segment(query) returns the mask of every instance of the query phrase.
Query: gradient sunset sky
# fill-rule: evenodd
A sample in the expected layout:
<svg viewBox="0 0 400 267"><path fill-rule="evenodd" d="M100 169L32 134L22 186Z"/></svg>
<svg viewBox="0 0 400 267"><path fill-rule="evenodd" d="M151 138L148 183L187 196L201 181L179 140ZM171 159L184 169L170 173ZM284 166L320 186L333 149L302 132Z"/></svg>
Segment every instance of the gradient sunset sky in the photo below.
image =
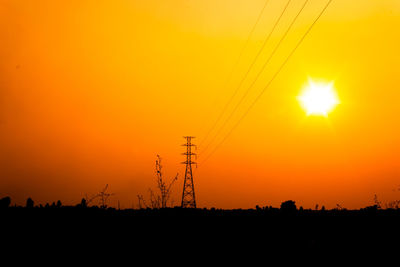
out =
<svg viewBox="0 0 400 267"><path fill-rule="evenodd" d="M265 0L22 0L0 0L0 197L9 196L20 205L29 197L42 204L60 199L65 204L77 204L85 194L92 195L109 183L109 191L117 194L110 200L113 206L120 200L122 209L137 205L137 193L148 197L148 188L156 186L154 167L157 153L162 157L166 178L170 179L179 171L179 179L173 189L174 204L179 205L184 174L183 135L196 136L195 143L201 142L240 82L285 5L287 0L270 0L232 76L228 78L264 4ZM197 207L240 208L269 205L278 206L283 200L294 199L299 207L314 208L317 203L333 209L337 204L347 208L358 208L373 204L374 193L384 202L400 198L400 154L400 0L334 0L299 48L259 101L229 137L204 164L199 164L194 173ZM204 155L199 146L199 162L222 140L265 86L328 1L310 0L279 49L241 106ZM333 83L341 103L327 116L307 116L296 98L310 79ZM305 0L293 0L235 99L235 104L249 86L303 4Z"/></svg>

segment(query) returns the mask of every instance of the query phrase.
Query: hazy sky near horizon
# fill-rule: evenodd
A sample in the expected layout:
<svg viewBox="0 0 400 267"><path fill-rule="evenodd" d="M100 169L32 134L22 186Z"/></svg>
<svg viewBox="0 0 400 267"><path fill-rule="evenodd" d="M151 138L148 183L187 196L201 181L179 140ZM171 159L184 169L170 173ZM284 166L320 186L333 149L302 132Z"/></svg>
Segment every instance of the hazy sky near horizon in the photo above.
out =
<svg viewBox="0 0 400 267"><path fill-rule="evenodd" d="M123 207L136 206L138 193L148 197L148 188L156 186L154 163L158 153L162 157L166 177L170 179L178 172L179 179L173 190L174 203L179 204L184 174L183 135L196 135L195 142L200 143L238 85L286 3L282 0L270 0L229 83L228 77L266 0L142 0L58 0L0 0L0 197L8 195L20 205L30 196L39 204L59 200L67 204L77 204L83 196L97 193L106 183L115 194L110 203L115 206L118 199ZM288 63L266 92L232 134L206 162L195 170L195 187L198 207L243 208L268 205L278 206L283 200L294 199L299 206L310 207L318 206L357 208L373 204L374 193L384 202L400 198L400 164L399 159L400 137L400 89L400 0L334 0ZM199 160L210 152L236 122L268 82L327 1L310 0L291 31L245 100L222 133ZM309 78L334 83L341 103L326 117L307 116L297 101L297 97ZM254 79L304 1L292 0L279 25L235 98L235 104Z"/></svg>

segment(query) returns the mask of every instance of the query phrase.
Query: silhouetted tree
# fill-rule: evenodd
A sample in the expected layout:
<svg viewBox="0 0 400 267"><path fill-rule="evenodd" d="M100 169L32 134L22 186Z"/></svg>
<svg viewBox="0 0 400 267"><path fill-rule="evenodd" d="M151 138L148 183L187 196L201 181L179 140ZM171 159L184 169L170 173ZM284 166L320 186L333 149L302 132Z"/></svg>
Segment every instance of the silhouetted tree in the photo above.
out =
<svg viewBox="0 0 400 267"><path fill-rule="evenodd" d="M160 196L158 197L161 205L160 204L161 208L166 208L167 206L168 201L170 197L171 192L171 188L174 183L178 178L178 174L177 174L167 187L166 183L163 178L162 167L161 162L161 158L158 154L157 156L156 165L156 171L158 187L160 191Z"/></svg>
<svg viewBox="0 0 400 267"><path fill-rule="evenodd" d="M0 208L8 208L10 206L11 202L11 198L7 196L8 197L5 197L1 199L0 200Z"/></svg>
<svg viewBox="0 0 400 267"><path fill-rule="evenodd" d="M34 201L29 197L26 202L26 208L33 208L34 206Z"/></svg>
<svg viewBox="0 0 400 267"><path fill-rule="evenodd" d="M285 201L281 203L281 205L280 209L283 211L292 212L297 210L297 208L295 204L295 201L289 200L287 201Z"/></svg>
<svg viewBox="0 0 400 267"><path fill-rule="evenodd" d="M161 197L157 195L155 195L153 191L150 189L149 188L150 200L151 208L154 209L159 209L161 206Z"/></svg>
<svg viewBox="0 0 400 267"><path fill-rule="evenodd" d="M321 211L325 211L325 206L322 206Z"/></svg>
<svg viewBox="0 0 400 267"><path fill-rule="evenodd" d="M100 199L101 203L100 209L101 208L106 209L107 207L107 202L109 197L115 195L114 193L106 193L106 192L108 188L108 184L107 183L105 187L98 195Z"/></svg>
<svg viewBox="0 0 400 267"><path fill-rule="evenodd" d="M60 200L58 200L56 206L58 208L62 207L62 204Z"/></svg>
<svg viewBox="0 0 400 267"><path fill-rule="evenodd" d="M378 199L377 195L375 193L374 197L374 201L375 207L376 205L378 209L381 209L381 203Z"/></svg>
<svg viewBox="0 0 400 267"><path fill-rule="evenodd" d="M396 201L391 201L387 203L385 204L387 205L385 205L387 209L399 209L400 203L400 201L398 200L394 200Z"/></svg>
<svg viewBox="0 0 400 267"><path fill-rule="evenodd" d="M393 200L395 201L390 201L384 204L386 209L399 209L400 207L400 200ZM374 203L377 208L378 209L382 209L382 205L381 201L379 201L377 196L375 193L374 198ZM395 191L394 189L393 191Z"/></svg>
<svg viewBox="0 0 400 267"><path fill-rule="evenodd" d="M161 208L166 208L171 195L171 188L172 186L178 178L178 174L173 178L171 182L167 185L163 177L161 161L161 157L157 154L156 165L157 187L161 193L155 194L150 187L149 192L150 197L149 200L150 204L148 206L147 204L143 196L144 195L137 195L138 201L139 209L146 208L158 209ZM173 201L170 201L170 205L173 206Z"/></svg>
<svg viewBox="0 0 400 267"><path fill-rule="evenodd" d="M138 202L139 209L147 208L148 207L145 201L143 196L141 195L137 195L138 201Z"/></svg>
<svg viewBox="0 0 400 267"><path fill-rule="evenodd" d="M100 208L106 209L107 207L107 202L110 196L116 195L113 193L108 193L106 192L108 188L108 184L106 184L105 188L97 194L89 198L88 198L86 194L85 204L85 208L87 206L93 201L98 198L99 198L100 204ZM82 205L82 202L81 203Z"/></svg>
<svg viewBox="0 0 400 267"><path fill-rule="evenodd" d="M80 205L80 207L85 208L87 207L86 199L84 198L82 198Z"/></svg>
<svg viewBox="0 0 400 267"><path fill-rule="evenodd" d="M336 210L344 210L344 209L340 204L336 204Z"/></svg>

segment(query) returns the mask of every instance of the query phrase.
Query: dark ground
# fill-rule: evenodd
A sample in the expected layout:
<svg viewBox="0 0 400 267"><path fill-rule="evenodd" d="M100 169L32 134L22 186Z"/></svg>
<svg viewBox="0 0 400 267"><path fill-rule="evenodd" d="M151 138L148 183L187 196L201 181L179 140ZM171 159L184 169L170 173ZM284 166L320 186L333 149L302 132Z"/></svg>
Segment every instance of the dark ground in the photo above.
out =
<svg viewBox="0 0 400 267"><path fill-rule="evenodd" d="M362 251L364 256L374 253L390 253L395 250L397 256L400 246L400 210L383 210L371 208L359 210L328 210L324 211L306 210L302 211L296 210L264 209L252 210L220 210L175 208L155 210L124 210L70 207L48 208L27 208L12 207L0 210L2 229L2 243L15 250L62 251L113 253L129 253L134 257L165 254L173 257L189 253L198 253L204 255L216 254L221 256L224 251L228 251L230 256L239 256L245 252L264 257L270 253L283 252L289 255L294 251L311 256L321 254L339 255Z"/></svg>

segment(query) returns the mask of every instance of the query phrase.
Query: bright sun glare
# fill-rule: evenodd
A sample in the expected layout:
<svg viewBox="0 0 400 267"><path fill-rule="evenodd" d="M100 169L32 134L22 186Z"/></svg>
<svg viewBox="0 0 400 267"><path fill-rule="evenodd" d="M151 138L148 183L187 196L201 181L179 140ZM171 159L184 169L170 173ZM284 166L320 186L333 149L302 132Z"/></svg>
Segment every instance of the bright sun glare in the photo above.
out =
<svg viewBox="0 0 400 267"><path fill-rule="evenodd" d="M326 83L318 83L310 79L309 78L309 83L302 92L298 99L301 105L305 110L308 115L327 116L329 112L333 110L334 108L339 102L337 95L334 89L334 82Z"/></svg>

